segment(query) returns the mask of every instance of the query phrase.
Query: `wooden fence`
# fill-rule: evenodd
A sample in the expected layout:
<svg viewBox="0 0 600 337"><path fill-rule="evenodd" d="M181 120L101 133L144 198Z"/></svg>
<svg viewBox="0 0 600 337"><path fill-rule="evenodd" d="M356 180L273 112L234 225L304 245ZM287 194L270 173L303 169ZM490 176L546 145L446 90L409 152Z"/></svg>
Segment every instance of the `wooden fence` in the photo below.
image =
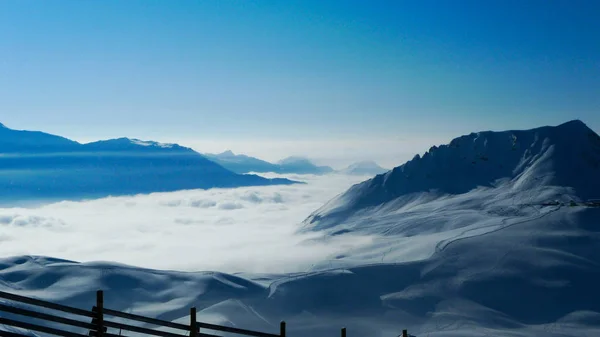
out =
<svg viewBox="0 0 600 337"><path fill-rule="evenodd" d="M104 307L103 291L97 291L96 305L90 311L32 298L0 291L0 298L21 304L25 304L58 312L53 314L27 309L17 306L0 303L0 312L8 313L29 318L22 321L0 316L0 325L57 336L68 337L123 337L120 331L127 331L146 335L162 337L220 337L205 330L237 334L242 336L263 337L286 337L286 324L283 320L280 324L279 333L268 333L231 327L207 323L197 322L195 306L190 309L190 321L189 325L162 320L109 309ZM106 319L106 316L115 317L123 320L153 325L159 328L169 328L180 333L175 333L128 324ZM78 333L48 326L31 323L31 319L55 323L77 328L88 333ZM27 335L20 333L0 330L0 337L27 337ZM109 333L107 328L118 329L120 334ZM64 313L79 317L79 320L64 317ZM346 328L341 328L341 336L346 337ZM407 337L407 331L403 330L402 336Z"/></svg>

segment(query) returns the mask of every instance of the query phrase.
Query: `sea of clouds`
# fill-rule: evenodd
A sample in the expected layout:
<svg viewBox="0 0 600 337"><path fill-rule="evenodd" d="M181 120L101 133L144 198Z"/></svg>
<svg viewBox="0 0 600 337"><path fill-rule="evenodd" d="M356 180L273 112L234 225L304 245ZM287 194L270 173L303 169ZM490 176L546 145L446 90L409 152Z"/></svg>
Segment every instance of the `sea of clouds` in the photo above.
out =
<svg viewBox="0 0 600 337"><path fill-rule="evenodd" d="M213 270L228 272L284 273L307 270L314 264L350 250L371 243L372 237L346 236L323 241L314 239L319 234L297 234L298 226L309 214L352 185L368 178L339 175L313 176L289 176L285 177L306 182L306 184L228 189L194 190L122 197L113 197L81 202L65 201L34 208L0 208L0 256L39 255L78 261L112 261L141 267L190 271Z"/></svg>

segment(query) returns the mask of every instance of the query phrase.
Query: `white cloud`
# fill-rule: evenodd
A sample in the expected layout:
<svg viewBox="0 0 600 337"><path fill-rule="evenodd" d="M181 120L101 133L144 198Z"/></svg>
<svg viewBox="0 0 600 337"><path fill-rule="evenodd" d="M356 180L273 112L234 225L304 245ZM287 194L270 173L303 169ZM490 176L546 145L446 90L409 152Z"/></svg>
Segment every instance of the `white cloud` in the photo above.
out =
<svg viewBox="0 0 600 337"><path fill-rule="evenodd" d="M83 202L62 202L31 209L19 208L0 209L0 256L23 255L42 255L81 261L113 261L151 268L185 270L205 270L261 272L286 272L306 270L313 264L341 253L346 249L371 242L369 237L346 237L323 243L307 235L296 234L297 225L311 213L332 197L365 178L331 175L322 177L304 176L290 178L308 181L307 185L277 186L228 189L195 190L124 197L107 198Z"/></svg>

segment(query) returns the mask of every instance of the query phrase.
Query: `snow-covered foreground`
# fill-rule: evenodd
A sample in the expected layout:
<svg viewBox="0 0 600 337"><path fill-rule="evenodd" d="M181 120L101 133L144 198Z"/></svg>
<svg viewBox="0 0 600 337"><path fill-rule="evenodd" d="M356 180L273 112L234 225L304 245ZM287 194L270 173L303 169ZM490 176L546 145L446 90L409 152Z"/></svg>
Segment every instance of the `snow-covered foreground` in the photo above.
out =
<svg viewBox="0 0 600 337"><path fill-rule="evenodd" d="M600 328L600 208L570 203L593 198L600 190L600 137L578 121L557 127L515 132L470 134L382 175L354 186L312 213L301 226L286 226L285 234L231 254L248 261L247 266L232 265L226 251L214 246L195 256L200 261L215 260L239 272L227 274L210 272L190 273L149 270L113 264L63 262L47 258L17 257L0 260L0 289L89 308L96 289L105 289L107 307L171 320L186 321L189 307L197 306L200 320L266 331L276 331L279 320L287 320L290 336L335 336L344 325L352 336L397 336L405 327L416 336L598 336ZM160 223L174 217L152 210L191 205L192 199L183 198L173 204L150 203L141 219ZM238 226L227 232L241 237L239 242L256 240L251 229ZM305 264L294 273L277 271L281 264ZM175 252L178 245L162 232L156 236ZM182 231L186 236L182 245L192 252L193 232ZM241 193L236 200L264 200L266 195L254 196ZM272 267L267 275L252 267L252 262ZM115 204L125 204L118 212L127 215L125 199L107 199ZM327 199L339 191L312 190ZM211 214L230 202L210 203ZM267 213L271 206L253 210L250 214ZM226 242L231 236L212 236L212 240ZM155 195L132 200L165 200ZM127 222L140 226L131 212ZM279 190L277 199L291 199ZM312 189L312 184L288 188ZM117 225L102 233L111 233L121 227ZM279 233L272 224L271 233ZM247 209L248 203L236 211Z"/></svg>
<svg viewBox="0 0 600 337"><path fill-rule="evenodd" d="M429 258L414 262L350 266L326 271L288 275L227 274L208 272L191 273L142 269L114 264L87 263L81 264L36 257L17 257L0 260L0 290L47 299L85 308L93 305L95 290L104 288L106 305L111 308L177 321L185 322L191 306L199 307L199 320L275 332L279 321L286 319L291 336L335 336L341 326L347 326L352 336L397 336L403 327L420 336L593 336L600 332L600 292L597 287L600 282L600 235L597 221L600 217L600 209L552 208L545 217L539 217L496 231L476 235L444 245Z"/></svg>
<svg viewBox="0 0 600 337"><path fill-rule="evenodd" d="M17 257L0 260L0 290L47 299L85 308L93 304L95 289L105 289L107 307L176 321L186 321L190 306L199 307L199 320L275 332L279 321L286 319L291 336L337 336L340 326L347 326L352 336L397 336L403 327L420 336L592 336L600 332L600 293L597 286L600 282L600 208L541 206L508 207L505 214L498 207L485 208L490 201L484 198L468 212L462 196L445 202L457 209L433 211L427 204L415 208L413 216L432 220L453 219L422 234L408 233L420 224L408 222L393 226L399 233L390 232L333 260L324 258L317 271L288 274L185 272L151 270L109 263L75 263L40 257ZM374 226L380 229L393 222L392 215ZM458 218L469 219L460 225ZM206 258L218 258L216 252ZM329 239L316 240L327 243Z"/></svg>

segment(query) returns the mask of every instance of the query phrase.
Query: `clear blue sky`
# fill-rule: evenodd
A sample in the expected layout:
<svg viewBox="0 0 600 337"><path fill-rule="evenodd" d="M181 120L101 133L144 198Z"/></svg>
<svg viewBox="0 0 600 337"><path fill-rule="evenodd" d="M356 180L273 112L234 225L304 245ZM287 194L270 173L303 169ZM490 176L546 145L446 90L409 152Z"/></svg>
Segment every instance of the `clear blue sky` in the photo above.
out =
<svg viewBox="0 0 600 337"><path fill-rule="evenodd" d="M491 129L526 128L579 118L598 131L600 119L600 1L524 0L353 1L295 0L232 1L224 0L187 1L131 0L60 1L0 0L0 121L12 128L39 129L83 140L127 136L164 140L182 139L222 143L278 140L295 141L338 139L368 140L404 138L416 135L433 139L451 137L472 131Z"/></svg>

